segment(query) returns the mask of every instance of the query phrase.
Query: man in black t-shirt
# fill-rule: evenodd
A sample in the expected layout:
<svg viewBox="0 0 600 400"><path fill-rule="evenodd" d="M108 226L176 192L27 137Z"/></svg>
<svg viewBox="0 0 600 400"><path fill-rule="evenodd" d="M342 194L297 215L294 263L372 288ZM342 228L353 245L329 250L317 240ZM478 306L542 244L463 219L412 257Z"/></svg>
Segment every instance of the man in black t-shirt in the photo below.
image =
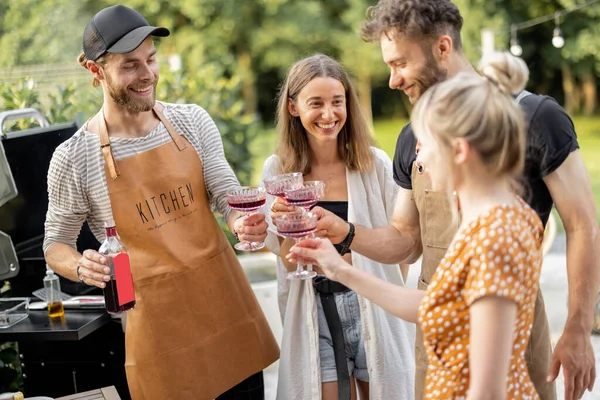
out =
<svg viewBox="0 0 600 400"><path fill-rule="evenodd" d="M527 147L523 186L523 197L538 214L545 226L547 222L553 205L553 199L543 179L559 168L572 152L579 148L573 123L562 107L551 97L531 94L520 99L519 104L524 112L528 126ZM417 142L410 123L403 127L397 140L393 163L394 180L402 189L413 190L411 173L413 162L417 159L415 150Z"/></svg>
<svg viewBox="0 0 600 400"><path fill-rule="evenodd" d="M593 387L596 375L594 354L590 338L594 316L593 312L599 278L600 238L590 180L580 153L572 121L558 104L548 96L530 95L519 99L529 127L524 187L526 191L524 197L546 223L554 203L565 227L567 238L567 266L569 297L569 314L562 334L551 355L548 326L542 302L539 309L536 302L536 318L528 349L529 373L542 400L556 399L554 382L562 366L565 382L565 400L577 399ZM476 73L462 51L460 33L463 21L457 8L448 0L382 0L369 11L361 32L364 40L380 43L384 60L390 69L390 88L404 91L413 105L424 92L436 83L461 72ZM432 188L416 192L413 183L416 141L409 125L402 130L398 140L394 162L394 178L400 187L391 226L373 229L362 226L353 226L320 208L312 210L321 215L317 235L329 237L333 243L342 243L356 252L383 263L413 263L423 256L419 288L424 289L453 235L444 235L452 220L447 207L422 200ZM427 359L417 339L417 376L424 375L423 366ZM417 398L422 394L424 383L418 379L415 386ZM539 339L539 346L533 345L534 339Z"/></svg>

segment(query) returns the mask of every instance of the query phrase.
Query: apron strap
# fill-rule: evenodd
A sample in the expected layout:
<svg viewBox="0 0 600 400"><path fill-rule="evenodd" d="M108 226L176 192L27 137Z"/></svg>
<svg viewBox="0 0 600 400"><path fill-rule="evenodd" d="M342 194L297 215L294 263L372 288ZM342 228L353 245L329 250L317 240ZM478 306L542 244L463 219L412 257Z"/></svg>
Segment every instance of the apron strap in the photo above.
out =
<svg viewBox="0 0 600 400"><path fill-rule="evenodd" d="M120 174L119 169L114 157L111 146L107 130L103 109L101 109L97 115L102 155L109 170L110 176L114 181ZM163 116L164 105L156 101L153 110L156 115L166 128L177 148L181 151L187 148L184 140L171 123Z"/></svg>
<svg viewBox="0 0 600 400"><path fill-rule="evenodd" d="M100 139L102 155L109 170L110 176L114 180L121 174L116 163L108 135L103 109L101 109L97 116Z"/></svg>
<svg viewBox="0 0 600 400"><path fill-rule="evenodd" d="M341 321L337 310L334 293L349 290L345 286L334 281L330 281L326 278L322 278L316 277L313 282L313 285L320 296L325 318L330 331L336 366L338 385L338 400L349 400L351 397L351 390L350 379L347 364L345 346L345 341Z"/></svg>
<svg viewBox="0 0 600 400"><path fill-rule="evenodd" d="M179 151L185 150L186 146L185 142L181 136L174 127L164 116L162 112L164 109L164 105L156 101L153 109L155 113L160 120L166 128L173 141L177 147Z"/></svg>

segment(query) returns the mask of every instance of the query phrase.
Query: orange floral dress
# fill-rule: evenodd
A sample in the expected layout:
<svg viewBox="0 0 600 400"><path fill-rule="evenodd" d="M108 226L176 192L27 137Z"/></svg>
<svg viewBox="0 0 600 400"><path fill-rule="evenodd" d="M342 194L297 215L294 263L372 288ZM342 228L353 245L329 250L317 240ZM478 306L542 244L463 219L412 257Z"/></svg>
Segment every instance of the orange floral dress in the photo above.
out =
<svg viewBox="0 0 600 400"><path fill-rule="evenodd" d="M466 399L469 387L469 362L468 358L470 318L469 307L481 297L492 295L510 299L518 304L518 310L509 372L507 378L507 399L539 399L529 376L524 356L531 332L542 261L541 246L543 235L543 227L538 215L519 197L519 205L506 205L494 207L467 225L460 228L434 275L419 308L419 322L422 328L429 362L425 393L425 399Z"/></svg>

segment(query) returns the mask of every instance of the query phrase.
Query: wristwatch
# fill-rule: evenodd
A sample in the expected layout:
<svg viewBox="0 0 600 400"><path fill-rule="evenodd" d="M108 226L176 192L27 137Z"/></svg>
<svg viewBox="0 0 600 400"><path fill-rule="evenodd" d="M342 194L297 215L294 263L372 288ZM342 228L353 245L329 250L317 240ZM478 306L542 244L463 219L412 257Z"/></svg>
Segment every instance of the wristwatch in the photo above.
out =
<svg viewBox="0 0 600 400"><path fill-rule="evenodd" d="M349 227L349 232L345 238L339 245L341 245L340 255L344 255L350 251L350 247L352 242L355 235L355 228L353 223L349 222L348 221Z"/></svg>

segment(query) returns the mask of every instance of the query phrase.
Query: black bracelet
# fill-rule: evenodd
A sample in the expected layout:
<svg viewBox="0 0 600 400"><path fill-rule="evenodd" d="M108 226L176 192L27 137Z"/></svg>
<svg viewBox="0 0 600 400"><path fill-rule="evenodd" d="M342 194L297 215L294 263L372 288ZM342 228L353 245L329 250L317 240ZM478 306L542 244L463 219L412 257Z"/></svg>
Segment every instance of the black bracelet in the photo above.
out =
<svg viewBox="0 0 600 400"><path fill-rule="evenodd" d="M347 236L345 238L340 244L342 246L340 251L340 255L342 255L342 256L350 251L350 247L354 238L355 234L355 227L353 223L349 222L348 221L349 227L349 232Z"/></svg>

